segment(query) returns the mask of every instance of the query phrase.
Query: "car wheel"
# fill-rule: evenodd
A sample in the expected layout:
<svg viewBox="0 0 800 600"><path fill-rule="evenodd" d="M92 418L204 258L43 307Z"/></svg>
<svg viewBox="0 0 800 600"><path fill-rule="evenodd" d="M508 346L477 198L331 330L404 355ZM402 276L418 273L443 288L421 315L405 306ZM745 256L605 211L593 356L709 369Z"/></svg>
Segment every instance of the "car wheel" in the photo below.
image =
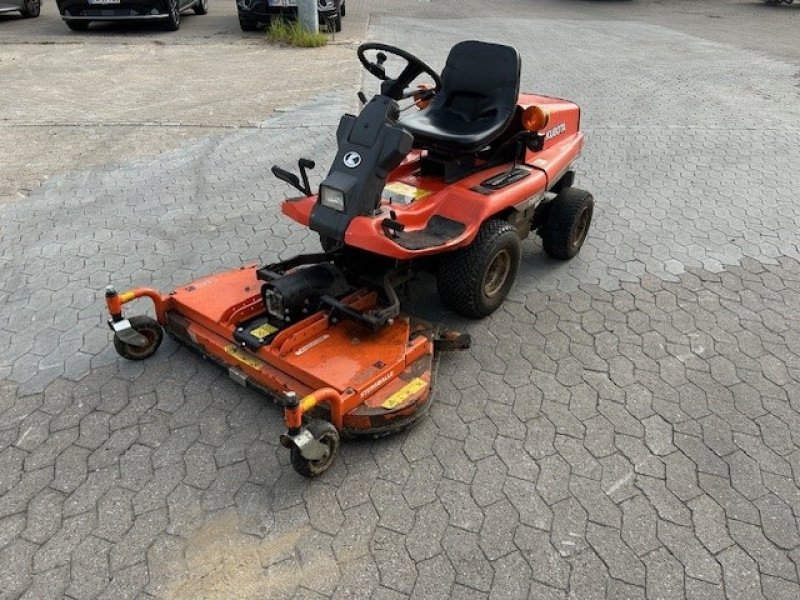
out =
<svg viewBox="0 0 800 600"><path fill-rule="evenodd" d="M176 31L180 28L181 18L179 0L168 0L167 7L168 16L164 24L164 29L167 31Z"/></svg>
<svg viewBox="0 0 800 600"><path fill-rule="evenodd" d="M462 315L472 318L480 318L490 314L499 308L507 296L515 280L521 256L520 241L515 228L504 220L492 219L482 225L475 239L469 246L444 255L439 260L437 282L438 292L444 304Z"/></svg>
<svg viewBox="0 0 800 600"><path fill-rule="evenodd" d="M66 21L66 24L70 30L77 32L82 32L87 30L91 21Z"/></svg>
<svg viewBox="0 0 800 600"><path fill-rule="evenodd" d="M25 0L22 8L20 12L24 18L32 18L40 16L41 4L41 0Z"/></svg>
<svg viewBox="0 0 800 600"><path fill-rule="evenodd" d="M195 15L206 15L208 12L208 0L197 0L197 1L193 8Z"/></svg>
<svg viewBox="0 0 800 600"><path fill-rule="evenodd" d="M569 187L564 189L553 199L541 234L544 250L550 257L565 260L573 258L580 250L587 236L593 215L594 199L589 192L576 188Z"/></svg>
<svg viewBox="0 0 800 600"><path fill-rule="evenodd" d="M245 32L251 32L258 31L259 27L257 21L254 20L239 13L239 22L241 30Z"/></svg>

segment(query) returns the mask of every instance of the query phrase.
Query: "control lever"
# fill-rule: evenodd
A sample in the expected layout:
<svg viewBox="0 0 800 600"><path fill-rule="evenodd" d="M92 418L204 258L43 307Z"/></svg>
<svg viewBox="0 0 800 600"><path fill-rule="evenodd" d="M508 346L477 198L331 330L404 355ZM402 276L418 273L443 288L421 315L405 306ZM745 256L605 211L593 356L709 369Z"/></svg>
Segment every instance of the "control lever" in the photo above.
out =
<svg viewBox="0 0 800 600"><path fill-rule="evenodd" d="M391 209L389 218L384 218L381 224L384 234L388 237L396 238L399 233L405 231L405 225L397 220L397 216L395 211Z"/></svg>
<svg viewBox="0 0 800 600"><path fill-rule="evenodd" d="M367 97L366 96L363 91L359 91L357 94L358 98L362 105L366 105L368 101Z"/></svg>
<svg viewBox="0 0 800 600"><path fill-rule="evenodd" d="M302 179L302 184L299 176L275 165L271 168L271 172L279 179L287 183L302 193L306 196L310 196L312 194L307 172L308 169L313 169L315 166L315 162L308 159L300 159L298 164Z"/></svg>
<svg viewBox="0 0 800 600"><path fill-rule="evenodd" d="M309 159L301 158L298 162L298 167L300 171L306 195L310 196L312 192L307 173L307 170L311 170L315 168L315 162Z"/></svg>

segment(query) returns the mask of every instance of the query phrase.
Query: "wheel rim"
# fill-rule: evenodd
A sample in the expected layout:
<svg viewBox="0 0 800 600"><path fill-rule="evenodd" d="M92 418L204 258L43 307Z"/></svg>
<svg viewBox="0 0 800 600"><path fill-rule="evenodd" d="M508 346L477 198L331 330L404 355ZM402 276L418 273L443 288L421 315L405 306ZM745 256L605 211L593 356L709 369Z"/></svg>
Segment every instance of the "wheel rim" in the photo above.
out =
<svg viewBox="0 0 800 600"><path fill-rule="evenodd" d="M178 0L171 0L170 5L170 9L174 22L178 22L180 18L180 13L178 9Z"/></svg>
<svg viewBox="0 0 800 600"><path fill-rule="evenodd" d="M579 248L583 243L587 235L591 218L591 211L587 206L581 213L576 223L572 239L571 246L573 250Z"/></svg>
<svg viewBox="0 0 800 600"><path fill-rule="evenodd" d="M504 249L497 254L492 260L487 270L484 282L484 294L488 297L493 297L502 289L508 277L511 267L511 257L508 251Z"/></svg>
<svg viewBox="0 0 800 600"><path fill-rule="evenodd" d="M330 434L326 434L321 437L319 441L327 446L329 453L327 457L321 459L309 461L309 464L317 471L326 469L329 464L334 460L334 454L335 442Z"/></svg>

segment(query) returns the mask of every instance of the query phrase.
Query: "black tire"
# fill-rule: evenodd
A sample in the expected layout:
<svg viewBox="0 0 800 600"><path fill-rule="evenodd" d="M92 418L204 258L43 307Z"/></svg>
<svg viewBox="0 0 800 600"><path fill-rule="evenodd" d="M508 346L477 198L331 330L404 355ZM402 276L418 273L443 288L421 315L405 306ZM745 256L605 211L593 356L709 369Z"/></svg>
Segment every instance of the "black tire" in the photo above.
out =
<svg viewBox="0 0 800 600"><path fill-rule="evenodd" d="M251 32L258 31L259 27L256 21L240 15L239 18L239 22L241 30L245 32Z"/></svg>
<svg viewBox="0 0 800 600"><path fill-rule="evenodd" d="M194 5L193 10L196 15L206 15L208 12L208 0L197 0L197 3Z"/></svg>
<svg viewBox="0 0 800 600"><path fill-rule="evenodd" d="M545 252L551 257L564 260L573 258L580 250L587 236L591 223L593 213L594 201L592 196L589 192L568 186L559 193L548 208L548 214L544 226L540 232Z"/></svg>
<svg viewBox="0 0 800 600"><path fill-rule="evenodd" d="M329 27L333 26L332 27L334 32L338 33L342 31L342 19L341 12L337 10L336 14L330 21Z"/></svg>
<svg viewBox="0 0 800 600"><path fill-rule="evenodd" d="M70 30L77 32L82 32L87 30L91 21L66 21L66 24Z"/></svg>
<svg viewBox="0 0 800 600"><path fill-rule="evenodd" d="M167 4L168 16L163 25L165 31L175 31L179 30L181 22L181 17L179 0L168 0Z"/></svg>
<svg viewBox="0 0 800 600"><path fill-rule="evenodd" d="M41 0L25 0L22 10L20 11L23 18L34 18L40 16L41 6Z"/></svg>
<svg viewBox="0 0 800 600"><path fill-rule="evenodd" d="M465 316L472 318L479 318L489 315L500 307L513 285L519 265L521 253L520 241L515 228L505 221L494 219L486 222L482 225L474 241L467 247L442 256L438 268L437 285L440 298L446 306Z"/></svg>
<svg viewBox="0 0 800 600"><path fill-rule="evenodd" d="M341 17L345 17L346 15L346 6L345 2L342 2L340 6L340 15Z"/></svg>
<svg viewBox="0 0 800 600"><path fill-rule="evenodd" d="M298 448L294 446L291 447L290 454L291 463L293 467L297 472L305 477L311 478L319 475L326 471L334 462L340 445L340 438L339 433L333 425L329 422L324 420L312 419L307 423L306 428L311 432L315 439L327 445L329 449L329 454L326 458L316 461L311 461L303 457Z"/></svg>
<svg viewBox="0 0 800 600"><path fill-rule="evenodd" d="M330 252L340 247L342 244L333 238L327 236L323 234L319 234L319 241L322 248L324 252Z"/></svg>
<svg viewBox="0 0 800 600"><path fill-rule="evenodd" d="M146 359L152 356L157 350L163 340L163 329L158 322L147 316L134 316L129 319L132 327L135 331L148 338L148 342L146 346L141 347L128 344L123 341L115 334L113 341L116 352L122 357L129 360L137 361Z"/></svg>

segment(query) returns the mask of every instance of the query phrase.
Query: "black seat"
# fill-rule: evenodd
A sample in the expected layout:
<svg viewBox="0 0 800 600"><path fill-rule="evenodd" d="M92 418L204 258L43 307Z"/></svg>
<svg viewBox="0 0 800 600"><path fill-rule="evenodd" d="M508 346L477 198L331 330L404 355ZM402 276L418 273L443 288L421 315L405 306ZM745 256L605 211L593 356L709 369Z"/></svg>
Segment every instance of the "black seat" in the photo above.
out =
<svg viewBox="0 0 800 600"><path fill-rule="evenodd" d="M475 152L487 146L507 128L514 115L519 93L521 62L518 52L509 46L473 41L466 41L453 46L442 74L442 87L427 108L403 118L399 123L413 134L416 146L432 149L441 152L463 154Z"/></svg>

